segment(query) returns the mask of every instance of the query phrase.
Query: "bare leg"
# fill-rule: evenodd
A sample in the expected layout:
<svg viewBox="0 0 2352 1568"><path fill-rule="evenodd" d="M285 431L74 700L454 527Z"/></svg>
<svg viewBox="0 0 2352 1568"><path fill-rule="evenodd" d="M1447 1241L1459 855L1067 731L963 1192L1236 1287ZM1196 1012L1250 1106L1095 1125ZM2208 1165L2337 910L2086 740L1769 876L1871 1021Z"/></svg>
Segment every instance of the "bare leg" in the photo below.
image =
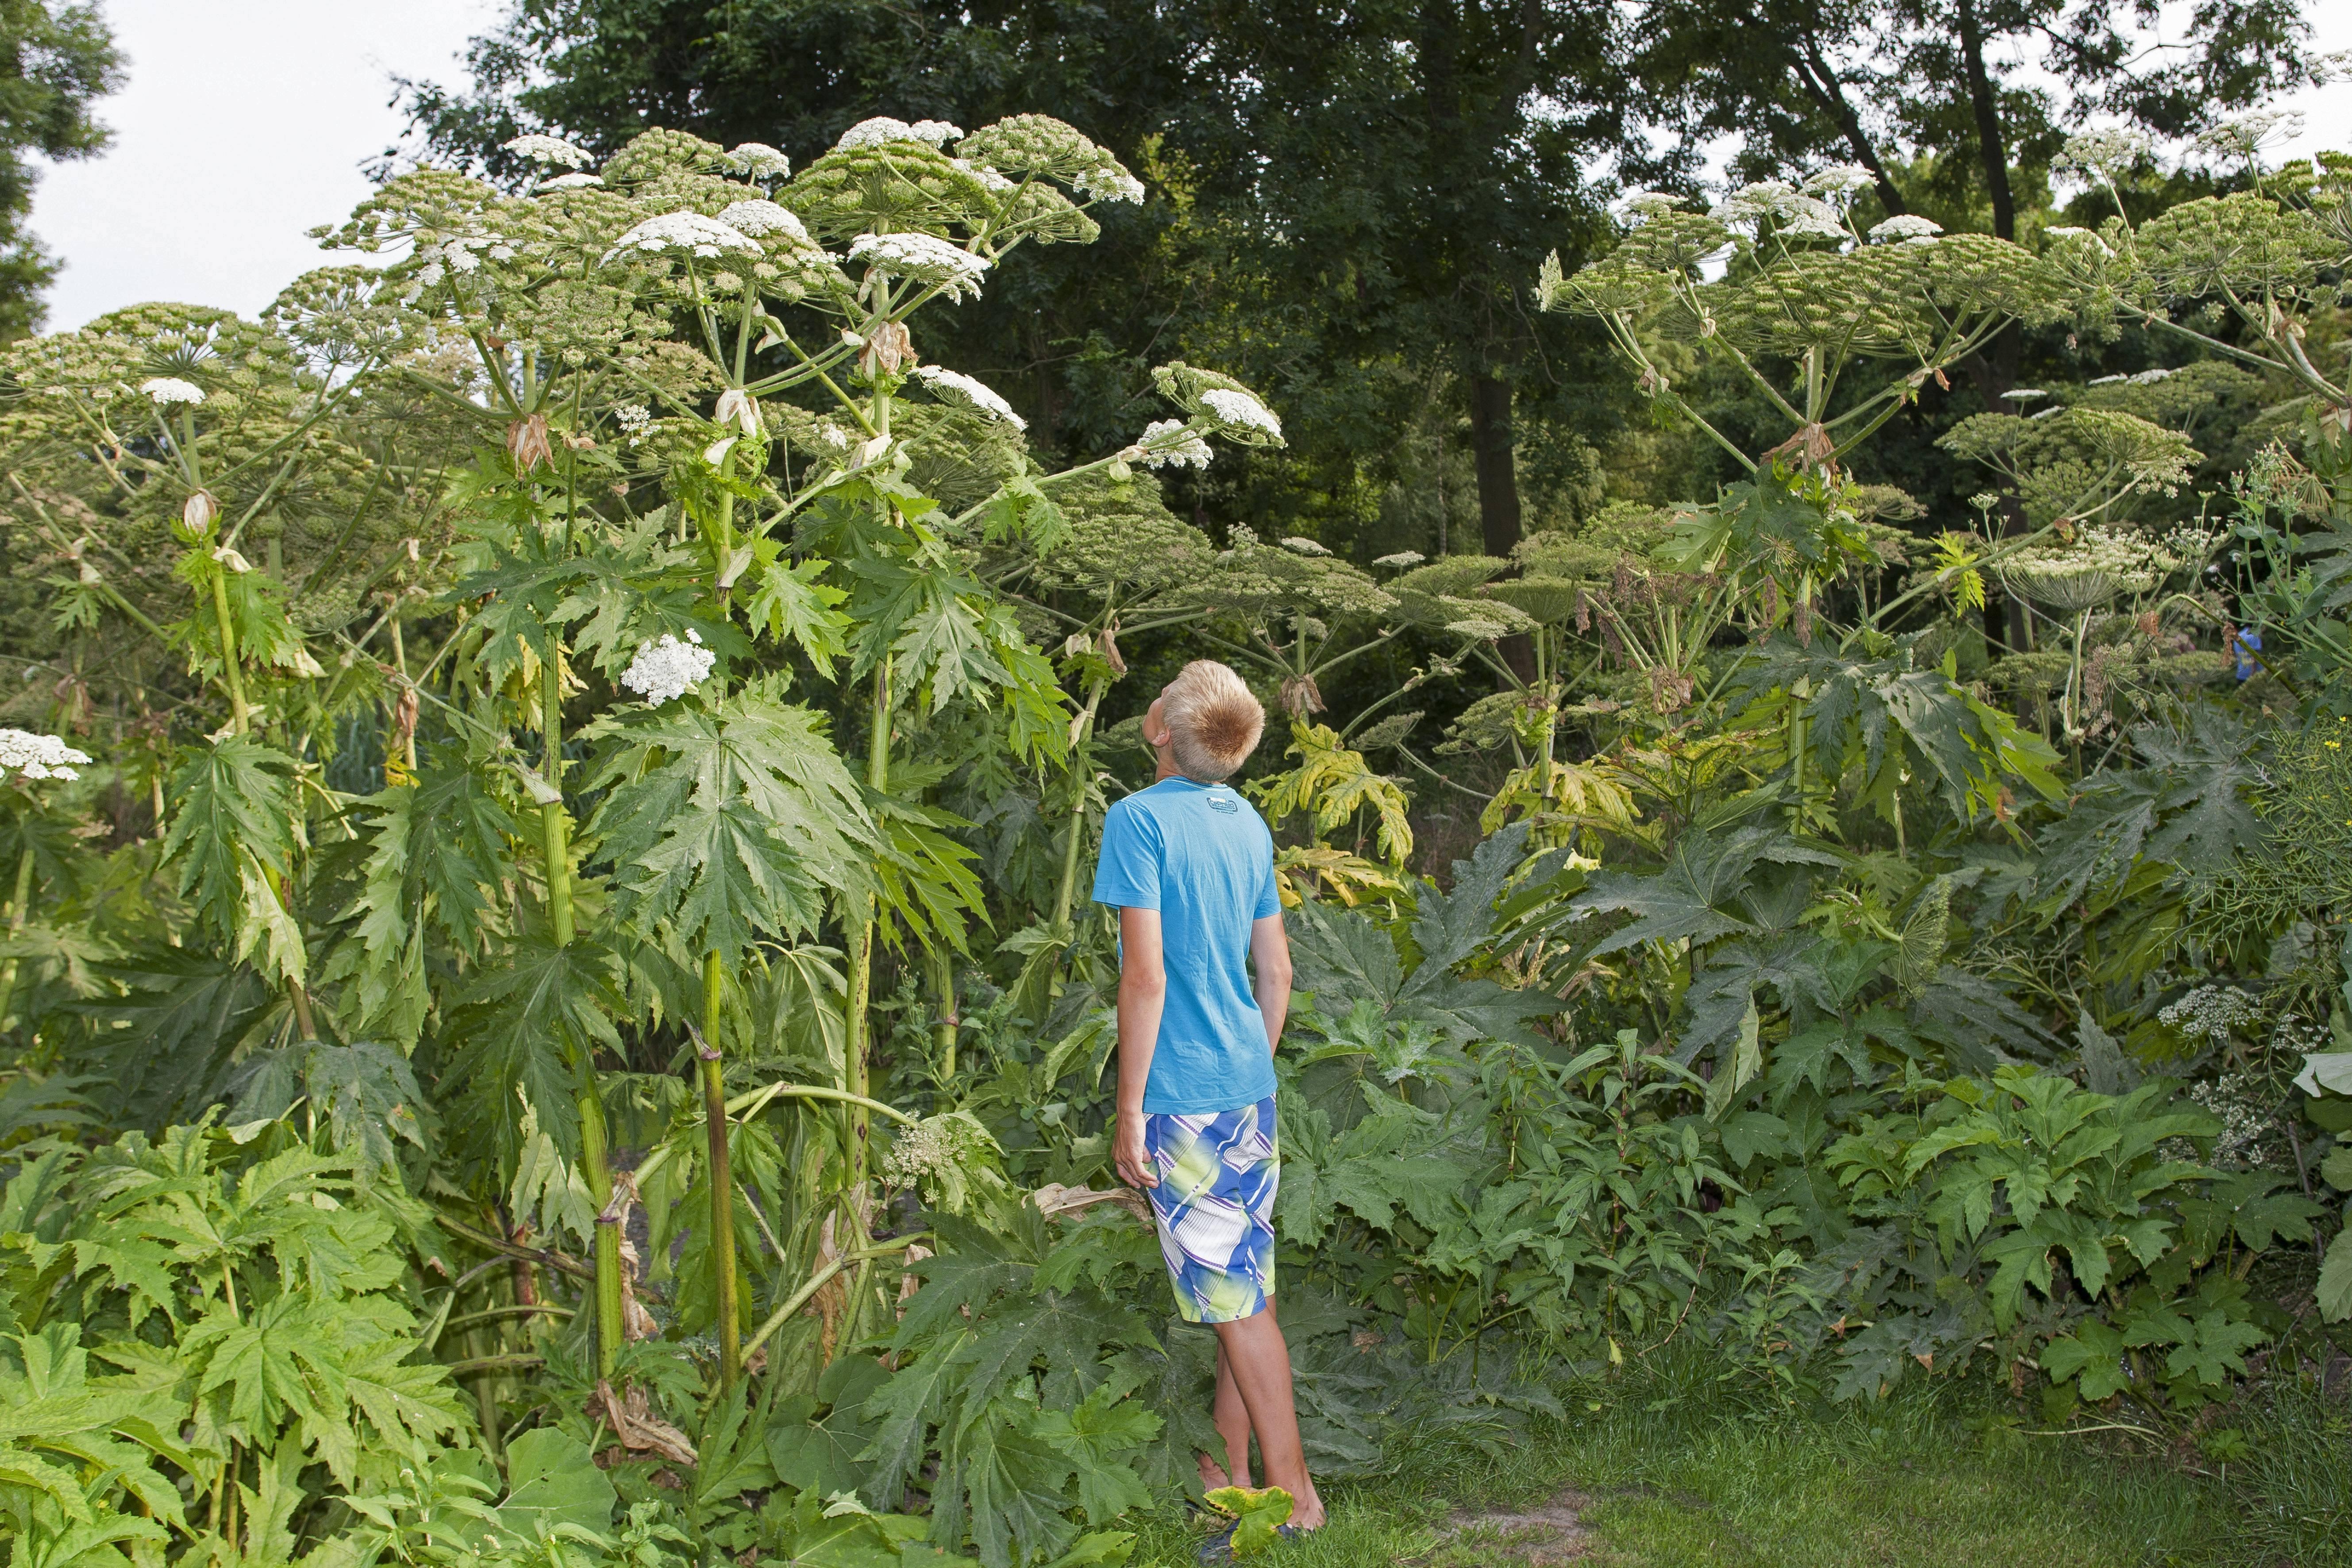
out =
<svg viewBox="0 0 2352 1568"><path fill-rule="evenodd" d="M1249 1426L1256 1436L1263 1469L1262 1483L1286 1489L1295 1500L1291 1522L1302 1530L1318 1529L1325 1521L1325 1510L1307 1469L1294 1405L1292 1374L1286 1346L1269 1300L1267 1309L1247 1319L1215 1325L1223 1352L1220 1363L1228 1369L1247 1411Z"/></svg>
<svg viewBox="0 0 2352 1568"><path fill-rule="evenodd" d="M1252 1431L1248 1411L1229 1364L1223 1342L1220 1338L1216 1359L1216 1375L1213 1421L1225 1443L1231 1470L1220 1468L1212 1456L1204 1453L1198 1457L1203 1487L1212 1489L1227 1485L1250 1487L1249 1447Z"/></svg>

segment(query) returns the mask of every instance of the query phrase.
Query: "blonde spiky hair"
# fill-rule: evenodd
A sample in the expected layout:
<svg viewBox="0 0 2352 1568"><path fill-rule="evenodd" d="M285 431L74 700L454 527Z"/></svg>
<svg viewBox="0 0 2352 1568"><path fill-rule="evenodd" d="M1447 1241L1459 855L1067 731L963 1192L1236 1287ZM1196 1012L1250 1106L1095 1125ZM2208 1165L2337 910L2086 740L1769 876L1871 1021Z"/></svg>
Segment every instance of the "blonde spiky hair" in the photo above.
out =
<svg viewBox="0 0 2352 1568"><path fill-rule="evenodd" d="M1265 721L1263 706L1236 672L1220 661L1202 659L1188 663L1162 694L1162 713L1171 731L1171 750L1179 770L1187 777L1203 783L1218 783L1241 769L1258 742Z"/></svg>

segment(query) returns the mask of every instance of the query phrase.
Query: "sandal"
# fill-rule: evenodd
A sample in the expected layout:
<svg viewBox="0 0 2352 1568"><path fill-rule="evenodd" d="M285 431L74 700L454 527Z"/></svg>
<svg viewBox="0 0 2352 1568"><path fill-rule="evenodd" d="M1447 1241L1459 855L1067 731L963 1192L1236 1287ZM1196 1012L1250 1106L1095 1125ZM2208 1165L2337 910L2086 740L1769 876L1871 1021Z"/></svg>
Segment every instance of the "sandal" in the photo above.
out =
<svg viewBox="0 0 2352 1568"><path fill-rule="evenodd" d="M1232 1548L1232 1541L1238 1524L1229 1524L1198 1547L1197 1557L1200 1563L1214 1568L1235 1562Z"/></svg>

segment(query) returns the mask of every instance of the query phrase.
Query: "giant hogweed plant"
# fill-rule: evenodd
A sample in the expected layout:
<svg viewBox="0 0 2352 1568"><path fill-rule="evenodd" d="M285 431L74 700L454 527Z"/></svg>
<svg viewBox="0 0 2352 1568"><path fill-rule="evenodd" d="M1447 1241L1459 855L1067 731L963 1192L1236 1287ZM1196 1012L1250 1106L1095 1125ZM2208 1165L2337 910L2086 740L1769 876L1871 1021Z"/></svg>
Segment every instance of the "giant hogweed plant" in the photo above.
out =
<svg viewBox="0 0 2352 1568"><path fill-rule="evenodd" d="M738 1381L746 1338L797 1367L858 1336L886 1300L864 1229L875 1209L870 1121L913 1121L870 1092L868 1011L880 946L959 951L982 900L950 818L898 787L893 737L960 708L1002 714L997 739L1031 767L1058 763L1072 738L1055 671L976 567L982 544L1054 543L1065 528L1055 489L1206 451L1205 438L1277 443L1279 421L1237 383L1179 364L1157 377L1179 412L1119 453L1060 475L1034 469L1013 411L981 382L919 360L910 319L925 306L970 295L1013 246L1092 238L1086 202L1140 195L1110 157L1059 122L1025 116L975 133L872 121L790 181L777 154L651 132L591 174L583 152L544 137L519 144L556 172L520 196L435 171L393 180L329 239L392 258L381 272L341 275L343 335L368 346L364 363L306 372L286 336L223 317L166 323L160 349L121 322L19 351L19 363L105 362L29 390L46 440L141 456L123 505L169 519L193 614L175 630L95 576L85 594L184 649L220 732L181 747L163 850L228 968L201 981L251 1016L236 965L252 956L291 1010L278 1037L317 1072L416 1051L455 1091L443 1109L479 1185L551 1240L592 1247L593 1366L609 1377L648 1321L628 1302L621 1232L635 1203L694 1198L709 1287L681 1296L710 1333L720 1385ZM474 440L474 459L447 490L460 526L430 658L403 652L397 630L427 616L406 601L389 613L394 658L342 619L314 642L279 605L279 559L255 569L242 531L298 486L321 411L369 397L425 400ZM626 1177L610 1165L617 1076L598 1068L651 1026L684 1030L698 1064L695 1101L629 1113L656 1146ZM404 716L382 793L352 800L319 776L325 724L364 693ZM864 755L853 768L791 685L814 677L863 687ZM797 1035L815 1082L730 1084L730 1054ZM786 1300L749 1337L739 1245ZM267 369L294 412L257 434L236 423ZM814 1104L839 1114L799 1117L777 1155L756 1121L769 1107ZM805 943L827 925L845 935L844 976ZM828 1009L845 1026L799 1028L770 1008ZM834 1276L820 1342L799 1309ZM136 410L156 431L126 436L94 419ZM730 1189L746 1138L759 1196ZM574 715L614 689L633 696L583 724ZM187 997L156 1004L200 1031Z"/></svg>
<svg viewBox="0 0 2352 1568"><path fill-rule="evenodd" d="M354 1158L321 1152L286 1121L223 1128L211 1117L151 1142L141 1134L92 1152L57 1148L26 1160L1 1191L0 1385L8 1391L8 1414L0 1419L0 1505L14 1538L38 1561L288 1561L299 1538L315 1539L331 1509L302 1475L321 1468L335 1489L371 1489L441 1452L470 1422L446 1369L424 1358L448 1326L447 1300L423 1313L409 1289L414 1246L433 1249L429 1215L393 1181L374 1180Z"/></svg>
<svg viewBox="0 0 2352 1568"><path fill-rule="evenodd" d="M370 249L406 244L410 305L472 343L506 427L505 458L485 473L483 567L458 592L488 596L458 653L477 700L539 730L541 767L517 771L536 798L551 943L567 973L619 960L572 956L570 820L562 795L563 681L581 659L654 699L643 718L618 717L590 731L604 804L590 832L626 871L612 884L614 918L700 984L674 1005L697 1028L714 1212L723 1214L727 977L753 942L814 931L831 910L848 937L847 1034L839 1078L845 1193L862 1191L867 1164L867 1017L877 945L911 939L933 952L960 947L980 890L937 819L891 794L891 742L902 711L1002 703L1014 753L1038 761L1063 750L1062 698L1048 666L967 563L962 542L1050 533L1060 517L1018 443L1019 416L983 384L919 360L908 320L927 303L967 296L1014 245L1090 239L1095 226L1068 197L1133 199L1139 188L1105 153L1055 121L1011 120L941 150L940 130L871 121L787 184L775 154L652 132L591 175L576 168L518 199L428 174L394 182L337 237ZM867 686L863 779L841 772L806 711L781 702L777 682L735 676L759 641ZM1205 433L1254 443L1278 439L1278 424L1249 393L1220 376L1171 366L1161 385L1187 414L1095 469L1199 447ZM580 504L583 488L611 488L585 421L659 476L673 510L617 536ZM915 484L952 471L977 498L950 514ZM591 1194L607 1206L590 1100L579 1092ZM727 1289L717 1292L722 1374L732 1381L737 1329ZM667 707L709 681L709 719ZM578 166L576 149L530 142L534 157Z"/></svg>
<svg viewBox="0 0 2352 1568"><path fill-rule="evenodd" d="M1675 1034L1682 1059L1713 1057L1712 1099L1725 1108L1764 1069L1772 1042L1802 1035L1812 1016L1889 984L1888 960L1905 954L1897 986L1914 1011L1937 995L1945 896L1912 846L2011 812L2017 791L2055 795L2054 752L1965 684L1920 633L1885 630L1949 582L2050 538L2048 528L1971 559L1952 558L1876 604L1851 590L1885 566L1868 528L1871 505L1845 471L1852 454L1903 406L2010 324L2058 312L2064 285L2022 248L1905 217L1857 234L1844 205L1858 175L1834 170L1800 189L1769 183L1747 188L1702 216L1664 196L1636 196L1633 223L1617 249L1570 276L1549 261L1538 283L1539 303L1599 317L1645 394L1701 424L1749 475L1711 502L1612 551L1532 545L1517 584L1494 584L1549 629L1558 666L1591 648L1580 681L1605 661L1636 672L1646 689L1632 716L1657 739L1644 751L1627 739L1608 758L1613 795L1576 779L1580 799L1534 788L1524 809L1653 861L1654 869L1565 868L1547 938L1563 975L1597 961L1613 988L1661 1003L1653 1027ZM1788 439L1751 454L1681 405L1652 345L1664 334L1723 364L1788 421ZM1895 864L1874 888L1844 889L1845 848L1864 832L1856 814L1877 817L1892 835ZM1536 740L1567 708L1564 686L1529 694ZM1669 821L1630 831L1643 799ZM1728 251L1720 279L1706 280L1700 262ZM1746 632L1746 649L1717 648L1721 633Z"/></svg>
<svg viewBox="0 0 2352 1568"><path fill-rule="evenodd" d="M2352 384L2314 325L2343 300L2343 266L2352 248L2347 209L2352 159L2336 153L2267 168L2261 153L2282 117L2262 110L2219 125L2200 138L2210 151L2241 166L2252 189L2177 204L2138 226L2132 223L2116 183L2146 152L2146 142L2128 132L2092 132L2069 141L2064 158L2115 200L2116 214L2096 230L2053 230L2053 264L2066 268L2084 295L2126 319L2254 372L2285 395L2282 409L2300 429L2308 461L2322 474L2341 510L2352 458Z"/></svg>

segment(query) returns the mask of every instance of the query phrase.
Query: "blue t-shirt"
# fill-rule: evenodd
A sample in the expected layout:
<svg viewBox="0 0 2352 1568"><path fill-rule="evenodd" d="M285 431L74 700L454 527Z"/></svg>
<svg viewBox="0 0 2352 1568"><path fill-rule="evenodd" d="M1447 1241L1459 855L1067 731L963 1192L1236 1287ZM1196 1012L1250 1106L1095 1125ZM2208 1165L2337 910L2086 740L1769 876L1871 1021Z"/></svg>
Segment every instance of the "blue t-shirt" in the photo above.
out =
<svg viewBox="0 0 2352 1568"><path fill-rule="evenodd" d="M1161 781L1112 805L1107 814L1092 898L1101 904L1160 911L1167 985L1163 1011L1142 1107L1147 1113L1192 1115L1223 1111L1255 1103L1275 1093L1276 1083L1262 1016L1251 986L1247 965L1252 923L1280 910L1270 832L1255 810L1227 784L1206 785L1181 776Z"/></svg>

